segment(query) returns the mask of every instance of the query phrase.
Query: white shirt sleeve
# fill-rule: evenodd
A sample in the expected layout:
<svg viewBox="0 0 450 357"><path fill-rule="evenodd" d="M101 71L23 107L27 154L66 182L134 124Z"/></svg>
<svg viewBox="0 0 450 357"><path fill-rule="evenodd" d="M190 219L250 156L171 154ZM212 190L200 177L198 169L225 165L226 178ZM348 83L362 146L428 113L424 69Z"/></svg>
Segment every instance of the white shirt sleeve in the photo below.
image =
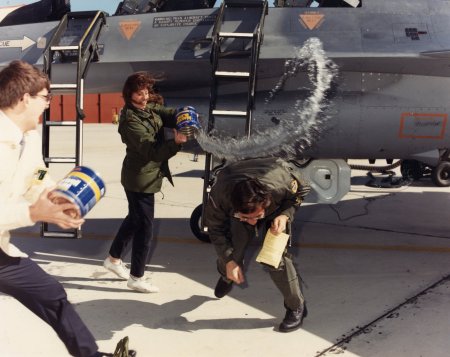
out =
<svg viewBox="0 0 450 357"><path fill-rule="evenodd" d="M30 218L29 208L30 204L27 200L20 200L22 201L8 202L0 202L0 217L2 217L0 220L0 231L6 230L10 230L22 227L31 226L35 223Z"/></svg>
<svg viewBox="0 0 450 357"><path fill-rule="evenodd" d="M30 217L29 206L34 203L45 188L54 184L50 178L48 172L42 175L42 171L47 171L42 159L40 135L36 132L32 131L25 134L25 147L22 153L20 146L13 142L7 141L0 142L0 162L2 169L0 172L0 230L8 230L26 226L30 226L34 224Z"/></svg>

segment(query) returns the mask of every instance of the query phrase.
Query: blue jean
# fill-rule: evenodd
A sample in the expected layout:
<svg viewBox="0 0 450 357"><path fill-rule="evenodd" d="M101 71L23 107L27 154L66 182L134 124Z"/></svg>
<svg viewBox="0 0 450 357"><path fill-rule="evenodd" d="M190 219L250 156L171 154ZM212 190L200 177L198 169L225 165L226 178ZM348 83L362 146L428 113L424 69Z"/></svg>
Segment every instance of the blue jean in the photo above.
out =
<svg viewBox="0 0 450 357"><path fill-rule="evenodd" d="M21 303L53 328L72 356L81 357L95 356L98 349L97 345L93 336L74 309L73 305L68 301L66 293L62 285L55 279L44 271L42 268L29 258L10 257L0 249L0 291L15 298Z"/></svg>
<svg viewBox="0 0 450 357"><path fill-rule="evenodd" d="M110 248L109 254L114 258L121 258L128 243L132 240L131 267L131 275L138 278L143 276L145 271L145 266L148 260L153 236L154 207L155 203L153 193L147 193L133 192L126 190L125 191L128 202L128 214L123 221Z"/></svg>

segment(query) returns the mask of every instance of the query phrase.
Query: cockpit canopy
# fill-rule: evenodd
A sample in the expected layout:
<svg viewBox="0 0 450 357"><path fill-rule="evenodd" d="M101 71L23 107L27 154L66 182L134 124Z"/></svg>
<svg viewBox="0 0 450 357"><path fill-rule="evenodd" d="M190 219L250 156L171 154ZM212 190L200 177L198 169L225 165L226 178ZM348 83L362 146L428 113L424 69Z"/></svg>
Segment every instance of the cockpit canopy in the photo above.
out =
<svg viewBox="0 0 450 357"><path fill-rule="evenodd" d="M0 15L0 26L7 26L31 23L36 23L60 20L65 14L71 11L70 0L41 0L30 4L12 7L2 19ZM121 15L136 14L152 12L173 11L194 9L209 8L214 6L216 0L125 0L120 2L114 15Z"/></svg>
<svg viewBox="0 0 450 357"><path fill-rule="evenodd" d="M60 20L65 14L71 11L70 0L41 0L28 5L18 6L5 15L0 21L0 26L7 26ZM119 3L116 12L112 15L126 15L146 13L195 9L210 8L214 6L217 0L124 0ZM274 7L309 7L313 8L322 7L361 7L362 0L274 0Z"/></svg>
<svg viewBox="0 0 450 357"><path fill-rule="evenodd" d="M0 22L0 26L7 26L38 22L43 22L59 20L68 12L70 12L70 0L43 0L18 7L5 16Z"/></svg>
<svg viewBox="0 0 450 357"><path fill-rule="evenodd" d="M208 8L213 7L216 0L125 0L120 2L116 11L115 15L121 15L136 14L152 12L173 11L195 9Z"/></svg>

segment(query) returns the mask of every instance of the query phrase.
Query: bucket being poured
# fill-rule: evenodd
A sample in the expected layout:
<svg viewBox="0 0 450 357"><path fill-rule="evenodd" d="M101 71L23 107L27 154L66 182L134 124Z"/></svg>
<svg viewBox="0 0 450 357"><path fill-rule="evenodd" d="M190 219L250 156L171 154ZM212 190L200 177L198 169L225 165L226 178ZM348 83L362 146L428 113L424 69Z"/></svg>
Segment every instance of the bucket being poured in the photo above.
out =
<svg viewBox="0 0 450 357"><path fill-rule="evenodd" d="M176 124L177 130L184 134L188 139L192 139L201 127L200 123L198 119L198 115L194 107L190 106L186 106L177 109L176 118Z"/></svg>
<svg viewBox="0 0 450 357"><path fill-rule="evenodd" d="M56 189L51 192L51 198L53 202L61 203L67 200L76 204L79 209L79 214L70 213L73 216L85 216L105 194L105 184L99 175L91 169L85 166L77 166L62 179L62 180L58 182Z"/></svg>

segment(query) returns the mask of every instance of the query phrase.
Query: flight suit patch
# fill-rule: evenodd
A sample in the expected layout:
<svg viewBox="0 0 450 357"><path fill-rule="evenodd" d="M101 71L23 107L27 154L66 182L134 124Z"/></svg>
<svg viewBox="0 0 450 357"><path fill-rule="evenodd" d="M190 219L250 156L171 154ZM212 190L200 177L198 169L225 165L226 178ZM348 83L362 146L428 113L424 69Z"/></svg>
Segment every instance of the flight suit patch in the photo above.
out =
<svg viewBox="0 0 450 357"><path fill-rule="evenodd" d="M292 193L296 193L298 190L298 184L297 180L293 179L295 180L292 180L290 184L290 188Z"/></svg>
<svg viewBox="0 0 450 357"><path fill-rule="evenodd" d="M33 176L32 183L33 184L37 184L41 183L44 179L48 171L46 168L38 168L35 172Z"/></svg>

